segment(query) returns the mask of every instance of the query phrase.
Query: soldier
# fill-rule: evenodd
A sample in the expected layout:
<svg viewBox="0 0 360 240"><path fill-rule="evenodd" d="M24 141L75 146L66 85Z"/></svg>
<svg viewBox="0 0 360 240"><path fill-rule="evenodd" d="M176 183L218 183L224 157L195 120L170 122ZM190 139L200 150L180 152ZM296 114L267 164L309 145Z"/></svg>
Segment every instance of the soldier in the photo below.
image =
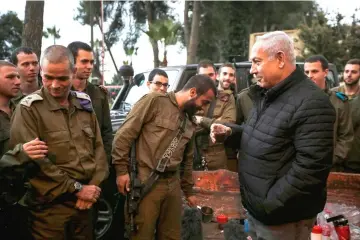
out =
<svg viewBox="0 0 360 240"><path fill-rule="evenodd" d="M203 74L209 76L212 80L218 84L217 80L216 69L213 63L209 60L204 60L200 61L197 67L197 74Z"/></svg>
<svg viewBox="0 0 360 240"><path fill-rule="evenodd" d="M168 83L168 76L166 72L164 70L160 69L153 69L150 73L148 78L147 85L149 88L150 92L153 92L166 93L169 86L170 86Z"/></svg>
<svg viewBox="0 0 360 240"><path fill-rule="evenodd" d="M13 100L16 105L20 102L22 98L34 92L40 88L39 79L38 80L40 68L37 55L31 48L27 47L20 47L13 52L11 56L11 62L17 66L20 76L21 83L20 84L20 90L17 96Z"/></svg>
<svg viewBox="0 0 360 240"><path fill-rule="evenodd" d="M220 67L218 76L219 80L218 89L219 91L215 101L207 107L203 111L199 111L196 115L196 122L202 129L198 129L196 135L196 154L196 158L199 163L199 154L201 156L201 160L208 170L225 169L228 167L228 160L224 144L222 143L213 143L209 138L210 127L212 123L235 123L236 119L236 113L235 100L231 90L230 91L230 86L235 80L235 74L236 70L233 65L228 63L229 64L224 64ZM200 70L199 74L204 72L202 67L199 63L198 69ZM213 73L208 69L212 68L207 66L208 72Z"/></svg>
<svg viewBox="0 0 360 240"><path fill-rule="evenodd" d="M139 231L130 239L153 239L155 228L159 239L180 239L181 217L181 188L190 205L195 205L195 198L192 192L193 181L192 176L192 168L193 164L192 157L193 149L191 141L194 130L193 123L189 120L197 110L202 108L213 100L217 92L214 82L205 75L195 75L187 82L181 91L164 94L153 92L142 97L133 107L122 126L118 130L114 138L112 159L117 173L117 183L119 192L123 194L129 191L129 177L128 162L130 147L135 140L136 146L136 155L139 179L142 183L149 184L148 180L149 176L158 175L159 179L151 186L151 191L144 197L139 206L139 212L135 219ZM159 172L159 163L164 163L165 168L164 172ZM181 182L179 173L180 163L184 169L181 175ZM178 140L177 144L173 145L174 139ZM165 152L168 154L165 158Z"/></svg>
<svg viewBox="0 0 360 240"><path fill-rule="evenodd" d="M346 63L343 75L344 81L344 86L337 87L332 89L332 90L344 93L348 98L349 100L350 101L356 97L360 94L360 88L359 84L360 76L360 59L351 59Z"/></svg>
<svg viewBox="0 0 360 240"><path fill-rule="evenodd" d="M304 69L306 75L319 87L324 90L327 95L329 95L330 100L335 109L336 113L336 120L334 126L334 144L333 171L343 171L344 164L347 160L348 155L354 136L352 123L351 118L350 106L348 102L348 99L345 94L329 90L326 84L326 77L328 73L328 67L329 65L327 60L324 56L320 55L315 55L310 57L305 60Z"/></svg>
<svg viewBox="0 0 360 240"><path fill-rule="evenodd" d="M344 78L345 86L336 88L334 89L346 94L349 99L350 106L351 110L351 115L354 132L354 140L351 147L347 161L343 164L345 164L345 172L356 173L360 173L360 120L360 111L359 107L360 101L359 97L360 91L359 83L360 77L360 59L352 59L347 62L345 67L344 74Z"/></svg>
<svg viewBox="0 0 360 240"><path fill-rule="evenodd" d="M13 165L17 165L17 158L27 157L25 158L35 158L44 157L47 151L45 143L36 139L24 144L19 144L11 150L8 147L10 135L10 119L15 108L15 105L10 100L16 96L20 90L20 76L15 65L6 61L0 60L0 159L0 170L11 167ZM1 202L0 209L0 231L3 236L10 236L14 239L27 239L28 237L25 227L26 223L23 218L26 213L25 209L18 205L12 202L8 202L8 198L5 198L5 192L1 192L0 201ZM0 189L5 190L8 186L2 185ZM4 178L3 172L1 178ZM11 196L14 197L22 197L20 196Z"/></svg>
<svg viewBox="0 0 360 240"><path fill-rule="evenodd" d="M47 48L44 52L41 61L43 88L24 98L17 107L13 119L10 135L10 146L28 141L37 137L48 144L48 156L35 160L41 169L30 182L30 187L24 199L30 210L30 228L32 235L35 239L61 239L74 238L93 239L91 212L91 207L99 198L101 190L98 186L108 176L108 165L97 120L89 96L84 93L71 91L71 80L75 72L74 59L71 53L65 46L54 45Z"/></svg>
<svg viewBox="0 0 360 240"><path fill-rule="evenodd" d="M94 58L92 49L87 43L76 41L78 42L73 42L68 45L68 49L72 52L75 62L75 66L77 70L75 75L72 81L72 90L83 92L89 95L98 121L103 142L105 150L109 164L111 161L111 147L113 138L112 133L112 128L110 116L109 104L108 99L107 92L101 88L93 84L88 81L93 69L94 65Z"/></svg>

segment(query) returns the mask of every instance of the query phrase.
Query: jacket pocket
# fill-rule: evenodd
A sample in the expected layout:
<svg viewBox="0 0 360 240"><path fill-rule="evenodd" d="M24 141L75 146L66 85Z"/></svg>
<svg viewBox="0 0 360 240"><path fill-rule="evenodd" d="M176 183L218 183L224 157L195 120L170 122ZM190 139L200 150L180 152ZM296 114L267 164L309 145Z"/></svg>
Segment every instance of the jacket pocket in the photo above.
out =
<svg viewBox="0 0 360 240"><path fill-rule="evenodd" d="M48 146L48 152L49 152L48 156L54 156L53 159L49 159L56 164L61 164L69 162L71 160L69 156L70 144L70 137L68 131L62 130L58 131L54 131L45 133L46 137L45 141Z"/></svg>
<svg viewBox="0 0 360 240"><path fill-rule="evenodd" d="M91 127L87 125L82 128L82 129L84 136L84 148L87 149L90 154L94 154L95 142L95 135Z"/></svg>

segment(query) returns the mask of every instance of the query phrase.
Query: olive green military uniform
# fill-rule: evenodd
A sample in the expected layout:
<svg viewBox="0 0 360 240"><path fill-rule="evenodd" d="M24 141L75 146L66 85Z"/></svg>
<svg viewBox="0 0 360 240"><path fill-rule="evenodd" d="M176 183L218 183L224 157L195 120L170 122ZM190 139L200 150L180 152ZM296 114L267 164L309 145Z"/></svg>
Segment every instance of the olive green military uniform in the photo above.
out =
<svg viewBox="0 0 360 240"><path fill-rule="evenodd" d="M136 155L138 170L138 177L143 184L148 178L152 170L156 169L158 162L167 149L179 130L179 126L182 125L182 120L186 117L184 113L180 111L176 100L174 91L166 94L154 93L150 93L141 98L133 107L122 125L118 130L115 136L113 144L112 160L116 170L117 176L128 174L129 154L132 143L136 140ZM183 135L172 155L164 173L160 178L153 186L151 191L144 197L139 206L139 212L135 219L135 223L139 229L138 233L132 237L133 240L140 239L153 239L155 228L158 240L170 240L168 239L180 240L181 224L181 188L186 196L191 196L193 183L192 174L192 168L193 142L192 137L195 129L193 123L187 118ZM181 181L179 172L180 164L184 167L181 176Z"/></svg>
<svg viewBox="0 0 360 240"><path fill-rule="evenodd" d="M109 104L107 94L101 89L97 86L89 82L88 82L84 92L89 95L98 121L103 142L106 154L108 158L109 164L111 160L111 152L113 137L112 132L112 128L110 116Z"/></svg>
<svg viewBox="0 0 360 240"><path fill-rule="evenodd" d="M11 195L11 202L9 202L8 192L4 191L8 186L1 186L0 199L0 232L3 237L10 236L14 239L29 239L29 234L26 228L26 220L24 220L24 216L26 219L26 209L16 203L14 206L13 201L17 201L16 197L22 197L17 195L18 196ZM18 158L23 158L27 156L22 150L22 144L18 144L10 151L8 147L10 136L10 115L0 109L0 169L2 176L0 177L5 177L2 171L7 168L13 169L13 167L19 165ZM12 113L15 109L15 106L10 100L10 107ZM12 173L10 177L14 177ZM3 182L0 184L4 184Z"/></svg>
<svg viewBox="0 0 360 240"><path fill-rule="evenodd" d="M360 102L360 98L358 97L360 94L360 88L359 91L351 96L347 95L349 101L351 112L351 120L353 127L354 137L347 159L344 163L344 171L347 172L356 173L360 173L360 108L359 106ZM341 92L345 94L345 86L339 86L341 87L334 88L331 90Z"/></svg>
<svg viewBox="0 0 360 240"><path fill-rule="evenodd" d="M334 126L334 154L333 161L334 165L332 171L343 171L343 166L348 156L354 137L353 127L352 125L351 116L350 105L345 95L337 95L335 91L326 90L326 92L329 96L330 100L334 107L336 111L336 120Z"/></svg>
<svg viewBox="0 0 360 240"><path fill-rule="evenodd" d="M236 107L237 113L236 123L240 125L246 122L250 114L250 112L253 107L253 102L252 97L250 92L250 88L246 88L241 91L240 92L237 97Z"/></svg>
<svg viewBox="0 0 360 240"><path fill-rule="evenodd" d="M85 239L93 239L92 222L90 210L79 210L74 207L77 200L74 185L76 181L86 184L98 186L108 175L108 165L102 141L99 127L88 95L78 92L71 92L69 96L69 107L64 107L59 105L57 101L48 93L46 89L42 89L24 98L17 107L12 120L12 125L10 133L10 145L27 142L37 137L46 142L48 149L48 157L43 159L35 160L41 169L34 178L30 179L30 187L24 201L30 208L30 225L32 234L35 239L66 239L70 236Z"/></svg>
<svg viewBox="0 0 360 240"><path fill-rule="evenodd" d="M197 147L201 152L201 156L206 158L207 166L208 170L227 169L228 161L226 153L224 143L213 143L210 138L209 135L210 126L214 123L235 123L236 119L236 110L235 99L231 90L222 90L221 92L220 90L216 99L216 105L215 105L212 118L207 117L210 105L207 106L204 111L200 111L195 115L204 116L200 124L201 128L197 128L196 139Z"/></svg>
<svg viewBox="0 0 360 240"><path fill-rule="evenodd" d="M341 86L333 88L331 90L336 92L340 92L346 94L345 90L345 86ZM360 87L357 92L355 94L351 95L345 95L347 96L349 101L350 101L360 95Z"/></svg>
<svg viewBox="0 0 360 240"><path fill-rule="evenodd" d="M10 135L10 120L11 116L10 116L5 112L1 110L0 111L0 157L4 155L8 150L8 146ZM12 112L15 110L15 105L10 100L10 108Z"/></svg>
<svg viewBox="0 0 360 240"><path fill-rule="evenodd" d="M25 95L20 91L19 91L16 97L15 97L11 100L15 105L15 106L19 104L20 102L26 95Z"/></svg>

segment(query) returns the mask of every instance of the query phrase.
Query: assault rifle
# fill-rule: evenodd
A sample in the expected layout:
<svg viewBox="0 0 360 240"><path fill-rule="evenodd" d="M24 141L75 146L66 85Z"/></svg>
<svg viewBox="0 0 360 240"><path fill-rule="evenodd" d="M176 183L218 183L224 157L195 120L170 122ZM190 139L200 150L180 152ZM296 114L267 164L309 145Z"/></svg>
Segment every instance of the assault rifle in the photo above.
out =
<svg viewBox="0 0 360 240"><path fill-rule="evenodd" d="M130 228L129 237L130 237L132 233L137 231L138 230L136 225L135 224L134 219L138 212L138 208L142 197L141 195L143 186L140 181L137 177L138 172L137 171L136 151L136 147L135 140L131 148L130 161L130 166L129 164L130 170L129 172L130 176L130 192L127 193L127 210L130 220Z"/></svg>

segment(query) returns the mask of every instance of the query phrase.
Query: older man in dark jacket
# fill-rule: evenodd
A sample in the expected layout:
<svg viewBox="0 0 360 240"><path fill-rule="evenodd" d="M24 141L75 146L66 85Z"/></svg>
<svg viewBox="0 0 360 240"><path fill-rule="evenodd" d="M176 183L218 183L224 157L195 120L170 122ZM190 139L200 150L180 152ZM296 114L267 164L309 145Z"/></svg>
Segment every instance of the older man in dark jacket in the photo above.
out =
<svg viewBox="0 0 360 240"><path fill-rule="evenodd" d="M250 231L253 239L280 240L299 240L308 239L317 214L322 211L326 201L326 182L332 164L333 148L333 127L335 120L335 111L327 95L305 76L302 70L296 67L294 49L292 41L284 32L272 32L259 37L252 50L251 56L252 64L251 73L255 75L258 80L257 85L249 89L254 97L254 106L243 129L241 144L242 153L239 160L239 173L242 201L249 214Z"/></svg>

